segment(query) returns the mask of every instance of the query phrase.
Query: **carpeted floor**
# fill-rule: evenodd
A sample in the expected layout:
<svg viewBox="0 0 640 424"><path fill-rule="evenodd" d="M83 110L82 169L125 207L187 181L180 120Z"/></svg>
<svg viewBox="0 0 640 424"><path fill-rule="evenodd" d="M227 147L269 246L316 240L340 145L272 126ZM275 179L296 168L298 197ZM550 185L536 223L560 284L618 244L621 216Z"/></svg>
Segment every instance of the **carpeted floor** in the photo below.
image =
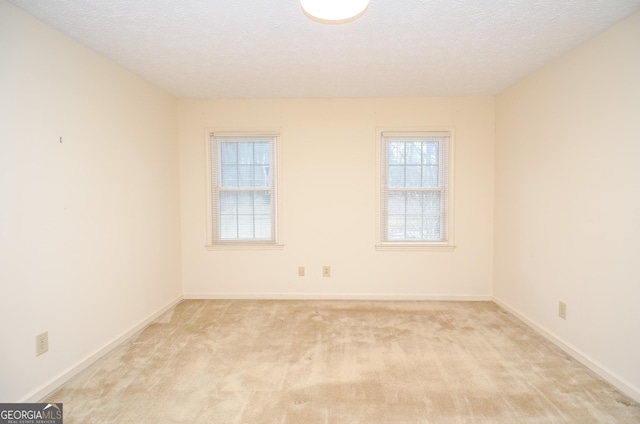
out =
<svg viewBox="0 0 640 424"><path fill-rule="evenodd" d="M45 402L63 402L65 424L122 423L348 423L640 423L640 406L491 302L312 301L186 300L46 398Z"/></svg>

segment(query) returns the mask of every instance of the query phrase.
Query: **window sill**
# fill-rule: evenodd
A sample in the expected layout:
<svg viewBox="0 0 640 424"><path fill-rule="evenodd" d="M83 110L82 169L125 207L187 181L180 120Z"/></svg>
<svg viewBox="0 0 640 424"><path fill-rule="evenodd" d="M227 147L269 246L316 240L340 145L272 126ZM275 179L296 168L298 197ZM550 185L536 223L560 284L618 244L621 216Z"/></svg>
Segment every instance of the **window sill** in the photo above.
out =
<svg viewBox="0 0 640 424"><path fill-rule="evenodd" d="M284 250L284 244L266 243L253 243L249 242L243 243L235 243L231 242L229 243L219 243L207 245L205 246L206 250L210 251L231 250Z"/></svg>
<svg viewBox="0 0 640 424"><path fill-rule="evenodd" d="M443 244L435 244L413 243L385 243L375 245L375 249L378 251L428 251L449 252L453 252L456 247L455 245Z"/></svg>

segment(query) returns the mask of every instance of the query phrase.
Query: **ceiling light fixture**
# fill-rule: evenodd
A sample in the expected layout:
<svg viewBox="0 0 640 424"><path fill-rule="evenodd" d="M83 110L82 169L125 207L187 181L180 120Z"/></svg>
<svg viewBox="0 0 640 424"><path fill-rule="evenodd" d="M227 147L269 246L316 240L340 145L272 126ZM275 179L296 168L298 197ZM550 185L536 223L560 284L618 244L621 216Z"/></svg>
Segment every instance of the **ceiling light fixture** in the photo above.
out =
<svg viewBox="0 0 640 424"><path fill-rule="evenodd" d="M301 0L301 5L303 10L310 18L323 23L329 23L338 24L352 21L360 17L366 10L368 6L369 0Z"/></svg>

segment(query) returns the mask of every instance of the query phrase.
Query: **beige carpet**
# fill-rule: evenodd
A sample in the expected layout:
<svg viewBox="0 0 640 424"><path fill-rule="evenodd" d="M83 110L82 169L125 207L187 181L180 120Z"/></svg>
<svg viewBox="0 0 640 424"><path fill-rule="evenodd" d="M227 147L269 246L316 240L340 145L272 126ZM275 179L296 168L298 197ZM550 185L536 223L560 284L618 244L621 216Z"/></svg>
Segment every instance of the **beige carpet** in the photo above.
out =
<svg viewBox="0 0 640 424"><path fill-rule="evenodd" d="M65 423L302 423L640 423L640 406L491 302L258 301L189 301L182 303L49 396L45 402L64 402Z"/></svg>

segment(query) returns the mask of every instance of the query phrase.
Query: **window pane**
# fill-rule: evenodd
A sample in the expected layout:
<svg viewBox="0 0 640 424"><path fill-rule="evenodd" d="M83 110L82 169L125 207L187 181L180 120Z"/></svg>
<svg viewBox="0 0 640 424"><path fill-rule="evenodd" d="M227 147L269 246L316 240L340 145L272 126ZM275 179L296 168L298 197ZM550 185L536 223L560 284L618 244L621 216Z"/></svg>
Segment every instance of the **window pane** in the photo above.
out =
<svg viewBox="0 0 640 424"><path fill-rule="evenodd" d="M423 201L422 197L423 197L421 192L411 192L407 194L407 203L406 214L412 214L416 215L418 214L422 214L423 208Z"/></svg>
<svg viewBox="0 0 640 424"><path fill-rule="evenodd" d="M424 238L430 240L440 240L441 238L440 226L441 222L441 193L426 193L424 199L425 217Z"/></svg>
<svg viewBox="0 0 640 424"><path fill-rule="evenodd" d="M224 215L227 214L237 214L237 193L233 192L220 192L220 214Z"/></svg>
<svg viewBox="0 0 640 424"><path fill-rule="evenodd" d="M254 145L254 163L257 164L266 164L266 165L270 164L270 143L266 142L255 142Z"/></svg>
<svg viewBox="0 0 640 424"><path fill-rule="evenodd" d="M222 165L221 170L221 187L238 187L238 180L237 165Z"/></svg>
<svg viewBox="0 0 640 424"><path fill-rule="evenodd" d="M404 164L405 148L405 142L388 142L388 163L391 165Z"/></svg>
<svg viewBox="0 0 640 424"><path fill-rule="evenodd" d="M424 200L424 208L425 214L432 215L440 215L441 209L441 193L425 193Z"/></svg>
<svg viewBox="0 0 640 424"><path fill-rule="evenodd" d="M423 238L423 233L422 229L423 219L421 215L407 215L406 222L406 239L417 240Z"/></svg>
<svg viewBox="0 0 640 424"><path fill-rule="evenodd" d="M270 215L257 215L255 218L255 238L260 239L271 239L271 219Z"/></svg>
<svg viewBox="0 0 640 424"><path fill-rule="evenodd" d="M223 142L221 145L221 164L237 164L237 143Z"/></svg>
<svg viewBox="0 0 640 424"><path fill-rule="evenodd" d="M254 213L253 202L253 192L237 192L238 200L238 214L246 215Z"/></svg>
<svg viewBox="0 0 640 424"><path fill-rule="evenodd" d="M405 215L391 215L391 213L388 217L388 238L391 240L401 240L406 239L405 232Z"/></svg>
<svg viewBox="0 0 640 424"><path fill-rule="evenodd" d="M270 215L271 211L271 194L266 191L262 192L255 192L254 199L254 210L256 214L265 215Z"/></svg>
<svg viewBox="0 0 640 424"><path fill-rule="evenodd" d="M423 165L422 180L422 187L427 187L431 188L435 187L439 187L439 165Z"/></svg>
<svg viewBox="0 0 640 424"><path fill-rule="evenodd" d="M220 215L220 238L226 240L233 239L237 239L238 236L237 231L237 215Z"/></svg>
<svg viewBox="0 0 640 424"><path fill-rule="evenodd" d="M270 169L269 165L254 165L254 182L253 187L270 187L270 178L269 173Z"/></svg>
<svg viewBox="0 0 640 424"><path fill-rule="evenodd" d="M390 192L388 196L388 204L387 209L389 214L392 215L396 214L400 214L404 215L406 213L405 210L406 201L404 193Z"/></svg>
<svg viewBox="0 0 640 424"><path fill-rule="evenodd" d="M422 143L418 142L406 142L406 164L421 164L422 162L421 155L422 157Z"/></svg>
<svg viewBox="0 0 640 424"><path fill-rule="evenodd" d="M422 142L423 154L423 159L422 164L428 164L437 165L439 162L439 142Z"/></svg>
<svg viewBox="0 0 640 424"><path fill-rule="evenodd" d="M436 241L441 239L440 228L440 219L439 215L437 216L426 216L425 218L424 239Z"/></svg>
<svg viewBox="0 0 640 424"><path fill-rule="evenodd" d="M238 237L241 239L250 239L254 238L254 219L253 215L238 215Z"/></svg>
<svg viewBox="0 0 640 424"><path fill-rule="evenodd" d="M406 165L406 176L405 187L417 188L422 186L421 167L420 165Z"/></svg>
<svg viewBox="0 0 640 424"><path fill-rule="evenodd" d="M238 187L254 187L253 166L249 165L238 165Z"/></svg>
<svg viewBox="0 0 640 424"><path fill-rule="evenodd" d="M256 143L250 142L238 142L238 163L243 164L254 164L253 157L253 145Z"/></svg>
<svg viewBox="0 0 640 424"><path fill-rule="evenodd" d="M388 178L389 178L388 186L392 188L396 188L405 187L405 167L402 165L394 165L389 167L389 174Z"/></svg>

